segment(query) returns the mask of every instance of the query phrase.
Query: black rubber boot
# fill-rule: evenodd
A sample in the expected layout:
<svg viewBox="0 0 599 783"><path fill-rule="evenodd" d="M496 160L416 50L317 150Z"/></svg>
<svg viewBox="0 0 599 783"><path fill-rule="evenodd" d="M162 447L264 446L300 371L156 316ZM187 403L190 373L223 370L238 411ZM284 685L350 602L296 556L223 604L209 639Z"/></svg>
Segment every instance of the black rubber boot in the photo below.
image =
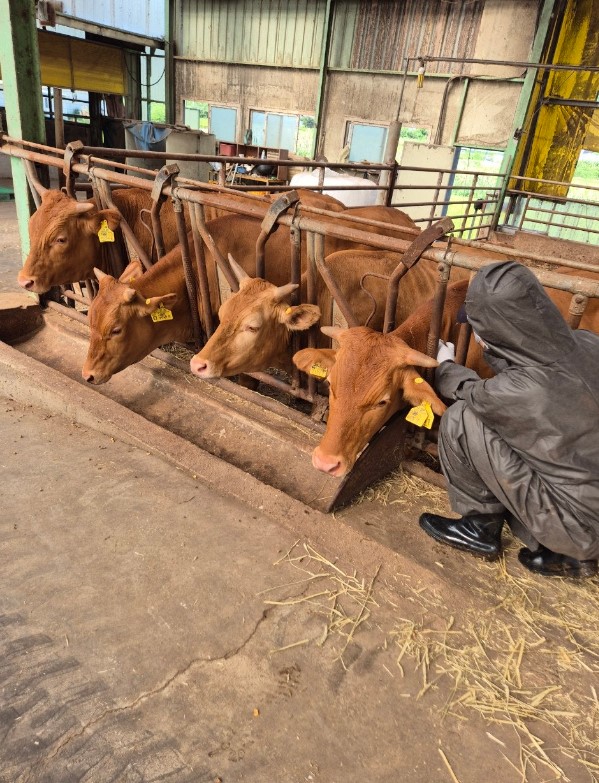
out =
<svg viewBox="0 0 599 783"><path fill-rule="evenodd" d="M554 576L567 577L573 579L587 579L598 573L598 560L578 560L572 557L553 552L541 545L537 551L533 552L527 548L523 548L519 551L518 558L521 564L532 572L545 576Z"/></svg>
<svg viewBox="0 0 599 783"><path fill-rule="evenodd" d="M423 530L436 540L458 549L466 551L489 560L496 560L502 552L501 539L501 534L504 522L503 514L486 514L470 515L457 519L450 518L428 513L420 515L419 523Z"/></svg>

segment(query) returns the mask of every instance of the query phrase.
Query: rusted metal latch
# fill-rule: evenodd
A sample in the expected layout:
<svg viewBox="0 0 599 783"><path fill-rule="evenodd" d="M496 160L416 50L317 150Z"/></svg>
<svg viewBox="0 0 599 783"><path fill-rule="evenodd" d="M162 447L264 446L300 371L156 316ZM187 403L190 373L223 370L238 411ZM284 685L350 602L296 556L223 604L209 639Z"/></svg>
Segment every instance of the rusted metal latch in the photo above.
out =
<svg viewBox="0 0 599 783"><path fill-rule="evenodd" d="M269 208L261 224L261 231L256 244L256 277L265 278L265 244L269 236L275 228L278 217L294 205L299 202L300 197L297 191L292 190L276 199Z"/></svg>
<svg viewBox="0 0 599 783"><path fill-rule="evenodd" d="M152 204L151 215L152 229L154 236L157 258L158 261L165 255L165 251L161 225L159 217L160 208L165 198L163 191L164 187L171 183L173 177L177 175L180 170L177 164L173 163L162 167L155 176L154 182L151 193Z"/></svg>
<svg viewBox="0 0 599 783"><path fill-rule="evenodd" d="M430 226L419 234L412 242L408 248L402 255L402 259L394 271L389 281L385 313L383 332L387 333L395 329L395 319L400 279L418 260L426 249L435 241L454 229L454 222L449 218L444 218Z"/></svg>
<svg viewBox="0 0 599 783"><path fill-rule="evenodd" d="M65 177L67 195L72 198L75 198L74 180L76 175L73 174L72 169L73 158L85 145L79 140L75 140L68 144L65 149L63 159L63 173Z"/></svg>

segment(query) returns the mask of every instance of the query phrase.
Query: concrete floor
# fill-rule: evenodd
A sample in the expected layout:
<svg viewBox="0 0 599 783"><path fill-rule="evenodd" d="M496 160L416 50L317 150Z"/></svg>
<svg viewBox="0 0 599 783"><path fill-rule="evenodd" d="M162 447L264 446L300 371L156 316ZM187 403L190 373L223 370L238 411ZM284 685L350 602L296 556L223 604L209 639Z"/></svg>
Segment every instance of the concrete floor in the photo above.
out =
<svg viewBox="0 0 599 783"><path fill-rule="evenodd" d="M160 457L160 432L150 428L146 442L125 437L128 411L119 425L111 400L105 401L105 431L83 424L100 396L82 386L76 395L65 379L62 406L39 395L37 370L30 375L30 395L15 358L11 388L10 361L1 362L0 555L0 783L151 783L265 782L382 783L465 783L570 780L577 783L596 780L598 709L593 692L599 672L599 604L596 580L584 586L523 577L515 558L517 544L506 537L507 559L489 565L437 545L418 530L417 515L424 506L446 507L444 498L415 480L404 490L388 487L371 493L355 508L334 516L314 512L210 456L196 472ZM395 550L371 540L365 531L346 521L351 513L372 520L398 520ZM9 248L0 283L7 286L19 263ZM526 708L529 716L521 726L514 717ZM0 230L9 237L4 215Z"/></svg>

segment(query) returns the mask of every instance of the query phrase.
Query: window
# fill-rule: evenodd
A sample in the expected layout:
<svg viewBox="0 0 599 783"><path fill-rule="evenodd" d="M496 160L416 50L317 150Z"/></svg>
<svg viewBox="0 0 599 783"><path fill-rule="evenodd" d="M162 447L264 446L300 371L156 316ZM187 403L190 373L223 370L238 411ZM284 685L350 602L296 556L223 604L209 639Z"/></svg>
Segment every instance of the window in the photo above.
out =
<svg viewBox="0 0 599 783"><path fill-rule="evenodd" d="M207 132L213 133L219 141L235 142L237 135L237 108L213 105L203 101L193 101L185 100L184 105L184 121L189 127Z"/></svg>
<svg viewBox="0 0 599 783"><path fill-rule="evenodd" d="M384 162L385 149L387 141L388 129L387 125L378 125L350 122L347 126L346 143L349 147L349 162L358 162L367 161L373 163L380 163ZM427 128L407 126L402 126L396 155L396 159L400 159L403 143L407 140L415 142L428 143L431 131Z"/></svg>
<svg viewBox="0 0 599 783"><path fill-rule="evenodd" d="M305 115L294 115L271 112L252 110L250 116L250 123L252 134L252 144L288 150L303 156L311 157L315 138L315 122L313 117Z"/></svg>

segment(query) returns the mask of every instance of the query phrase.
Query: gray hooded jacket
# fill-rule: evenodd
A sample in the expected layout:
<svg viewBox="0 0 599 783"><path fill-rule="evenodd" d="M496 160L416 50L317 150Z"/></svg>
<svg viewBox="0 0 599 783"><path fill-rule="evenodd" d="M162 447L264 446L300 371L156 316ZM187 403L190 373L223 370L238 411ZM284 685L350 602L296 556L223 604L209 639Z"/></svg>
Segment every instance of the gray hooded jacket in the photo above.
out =
<svg viewBox="0 0 599 783"><path fill-rule="evenodd" d="M490 461L495 480L501 484L502 502L530 528L525 516L539 519L539 526L561 525L567 528L567 537L575 542L567 553L564 546L554 549L584 559L599 556L599 336L587 331L572 331L532 273L519 263L501 262L484 267L475 275L466 299L466 312L474 330L488 346L485 357L497 376L483 381L472 371L450 362L444 362L436 371L436 388L444 398L462 401L484 426L474 428L467 451L472 455L479 451ZM564 538L564 530L554 536L550 529L532 530L535 539L551 549ZM451 440L469 441L469 432L456 432L454 423ZM511 502L510 476L519 500ZM553 518L547 506L555 503L556 513ZM496 448L497 437L509 448ZM472 438L485 439L485 443L473 443ZM454 406L450 406L444 417L451 415ZM452 484L451 469L445 472ZM522 482L529 484L523 493Z"/></svg>

